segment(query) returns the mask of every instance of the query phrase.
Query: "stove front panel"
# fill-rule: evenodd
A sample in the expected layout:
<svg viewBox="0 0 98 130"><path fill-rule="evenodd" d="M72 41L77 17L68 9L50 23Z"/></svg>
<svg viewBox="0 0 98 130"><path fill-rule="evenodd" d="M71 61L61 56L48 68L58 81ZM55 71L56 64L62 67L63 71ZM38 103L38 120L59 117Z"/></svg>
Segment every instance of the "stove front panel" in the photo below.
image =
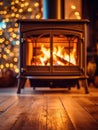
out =
<svg viewBox="0 0 98 130"><path fill-rule="evenodd" d="M55 30L41 30L35 31L29 34L27 32L25 39L24 46L24 50L26 50L23 57L24 57L26 64L27 70L31 75L31 73L35 75L42 75L46 74L51 75L59 75L57 74L64 75L71 75L75 74L76 75L80 75L83 71L81 68L81 64L82 53L81 49L82 45L83 44L81 39L82 35L81 33L78 33L66 30L59 29Z"/></svg>
<svg viewBox="0 0 98 130"><path fill-rule="evenodd" d="M86 54L87 34L87 25L88 21L86 20L36 20L21 20L19 21L20 41L20 53L19 58L20 75L27 76L76 76L87 75L86 72Z"/></svg>

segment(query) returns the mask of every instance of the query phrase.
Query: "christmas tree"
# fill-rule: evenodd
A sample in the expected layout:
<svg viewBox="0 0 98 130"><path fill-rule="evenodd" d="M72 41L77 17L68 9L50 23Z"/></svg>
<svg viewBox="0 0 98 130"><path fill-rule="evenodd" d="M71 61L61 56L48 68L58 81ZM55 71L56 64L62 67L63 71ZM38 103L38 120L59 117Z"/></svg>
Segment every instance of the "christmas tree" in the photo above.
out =
<svg viewBox="0 0 98 130"><path fill-rule="evenodd" d="M19 42L19 38L18 25L17 20L20 19L40 19L42 17L41 12L41 0L4 0L0 0L0 77L2 77L4 75L5 71L9 69L16 73L20 72L19 71L18 66L18 48L20 43Z"/></svg>

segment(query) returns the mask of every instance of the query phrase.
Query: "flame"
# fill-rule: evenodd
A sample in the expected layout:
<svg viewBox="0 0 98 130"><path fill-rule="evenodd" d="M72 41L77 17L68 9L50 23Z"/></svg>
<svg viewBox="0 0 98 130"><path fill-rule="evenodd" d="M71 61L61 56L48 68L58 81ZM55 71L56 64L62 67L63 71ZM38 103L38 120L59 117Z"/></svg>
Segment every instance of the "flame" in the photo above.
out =
<svg viewBox="0 0 98 130"><path fill-rule="evenodd" d="M76 65L76 56L77 44L75 43L73 43L73 47L70 48L72 48L70 52L66 51L67 50L63 47L65 46L56 46L58 45L54 46L56 45L53 46L53 50L52 54L53 60L52 59L54 67L56 65L65 66L70 64L75 65ZM48 66L50 65L50 61L51 55L50 47L47 47L43 44L41 44L41 46L40 50L41 54L37 57L39 59L36 61L37 63L32 62L34 63L31 64L35 65Z"/></svg>
<svg viewBox="0 0 98 130"><path fill-rule="evenodd" d="M45 64L50 65L50 61L49 63L50 59L49 61L50 57L50 48L46 48L42 43L41 47L41 51L43 54L44 55L40 56L40 60L42 65L47 65Z"/></svg>

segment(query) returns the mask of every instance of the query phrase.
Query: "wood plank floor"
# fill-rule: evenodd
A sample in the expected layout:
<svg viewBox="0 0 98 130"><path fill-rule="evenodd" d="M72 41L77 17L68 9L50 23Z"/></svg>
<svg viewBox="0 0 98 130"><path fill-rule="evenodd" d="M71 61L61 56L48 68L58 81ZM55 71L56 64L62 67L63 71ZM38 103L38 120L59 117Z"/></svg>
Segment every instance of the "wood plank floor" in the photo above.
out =
<svg viewBox="0 0 98 130"><path fill-rule="evenodd" d="M85 94L83 89L79 90L75 89L77 88L73 88L70 92L64 89L41 89L39 88L34 91L30 88L23 90L22 94L16 94L16 88L14 89L10 89L6 88L4 91L4 89L0 89L0 130L98 130L98 88L90 88L90 92L89 94Z"/></svg>

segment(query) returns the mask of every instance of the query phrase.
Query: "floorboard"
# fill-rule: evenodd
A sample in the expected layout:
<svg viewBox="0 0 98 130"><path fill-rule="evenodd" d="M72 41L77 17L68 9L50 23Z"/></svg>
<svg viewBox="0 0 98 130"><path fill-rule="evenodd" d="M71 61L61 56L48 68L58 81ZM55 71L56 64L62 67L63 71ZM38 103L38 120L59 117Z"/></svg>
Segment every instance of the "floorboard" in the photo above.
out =
<svg viewBox="0 0 98 130"><path fill-rule="evenodd" d="M67 91L63 89L49 89L43 90L45 89L39 89L39 88L34 91L30 88L31 89L25 89L22 94L16 94L16 89L11 90L7 88L8 89L4 91L4 90L0 92L0 130L98 130L98 89L96 88L90 88L90 93L88 94L84 94L84 90L78 90L74 88L70 91Z"/></svg>

